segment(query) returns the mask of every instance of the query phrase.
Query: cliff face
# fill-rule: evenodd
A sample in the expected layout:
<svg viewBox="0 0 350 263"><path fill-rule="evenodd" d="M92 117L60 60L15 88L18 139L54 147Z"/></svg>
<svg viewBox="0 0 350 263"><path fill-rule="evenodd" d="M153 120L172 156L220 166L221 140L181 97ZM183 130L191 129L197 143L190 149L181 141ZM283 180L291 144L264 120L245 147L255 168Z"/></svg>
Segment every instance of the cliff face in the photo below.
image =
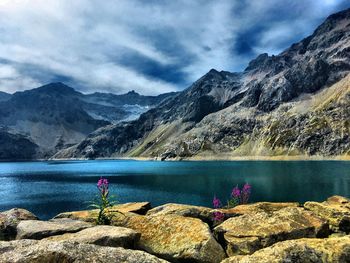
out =
<svg viewBox="0 0 350 263"><path fill-rule="evenodd" d="M145 113L137 121L104 127L91 134L79 144L56 154L56 158L79 157L95 158L100 157L135 156L170 158L184 158L200 156L226 156L317 155L328 156L349 154L350 148L349 115L349 87L350 57L350 9L329 16L324 23L318 27L312 35L293 45L277 56L260 55L250 63L244 72L237 73L210 71L187 89L175 96L164 101L157 107Z"/></svg>

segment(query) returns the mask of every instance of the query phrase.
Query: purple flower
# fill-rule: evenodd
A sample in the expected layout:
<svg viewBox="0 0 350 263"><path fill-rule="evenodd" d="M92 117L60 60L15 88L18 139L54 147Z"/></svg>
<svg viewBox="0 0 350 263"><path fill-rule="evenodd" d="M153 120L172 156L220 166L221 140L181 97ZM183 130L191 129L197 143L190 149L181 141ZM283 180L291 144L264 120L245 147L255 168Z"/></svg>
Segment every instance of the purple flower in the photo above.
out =
<svg viewBox="0 0 350 263"><path fill-rule="evenodd" d="M239 186L237 186L233 188L231 195L233 198L239 198L241 194L241 192L239 188L237 187Z"/></svg>
<svg viewBox="0 0 350 263"><path fill-rule="evenodd" d="M220 199L218 199L215 195L213 199L213 204L214 208L220 208L221 207L221 203Z"/></svg>
<svg viewBox="0 0 350 263"><path fill-rule="evenodd" d="M213 213L214 217L214 221L218 222L219 221L223 221L225 216L224 214L218 211L217 211Z"/></svg>
<svg viewBox="0 0 350 263"><path fill-rule="evenodd" d="M101 177L98 181L97 184L97 186L102 195L107 195L108 193L108 189L109 185L108 180Z"/></svg>
<svg viewBox="0 0 350 263"><path fill-rule="evenodd" d="M250 194L251 188L251 184L250 186L247 182L243 187L242 191L245 192L249 192Z"/></svg>
<svg viewBox="0 0 350 263"><path fill-rule="evenodd" d="M248 203L251 192L251 184L250 186L247 182L243 187L242 191L241 202L242 204L246 204Z"/></svg>

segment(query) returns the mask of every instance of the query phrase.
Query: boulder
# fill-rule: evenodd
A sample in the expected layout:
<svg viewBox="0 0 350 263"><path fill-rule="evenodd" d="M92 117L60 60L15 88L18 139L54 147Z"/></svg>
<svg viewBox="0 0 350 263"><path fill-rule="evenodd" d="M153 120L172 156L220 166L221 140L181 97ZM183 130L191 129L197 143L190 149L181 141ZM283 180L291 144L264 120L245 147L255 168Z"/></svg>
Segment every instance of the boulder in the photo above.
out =
<svg viewBox="0 0 350 263"><path fill-rule="evenodd" d="M262 249L251 255L241 256L234 256L224 260L222 263L280 263L284 262L297 263L317 263L330 263L337 262L345 263L350 262L350 236L322 239L310 239L306 238L295 240L290 240L277 243L270 247Z"/></svg>
<svg viewBox="0 0 350 263"><path fill-rule="evenodd" d="M18 208L13 208L13 209L6 211L0 213L0 240L10 240L15 239L17 232L17 226L21 220L36 220L38 219L35 215L28 211L24 209Z"/></svg>
<svg viewBox="0 0 350 263"><path fill-rule="evenodd" d="M127 213L128 212L144 215L148 212L147 211L151 209L151 205L150 202L129 202L131 203L127 203L113 206L110 210L112 211L117 210L123 213Z"/></svg>
<svg viewBox="0 0 350 263"><path fill-rule="evenodd" d="M126 228L122 227L110 226L96 226L94 227L88 228L75 233L68 233L61 235L49 237L44 239L50 241L72 241L80 243L89 244L93 244L102 246L117 247L131 248L135 248L135 244L139 239L141 234L131 229Z"/></svg>
<svg viewBox="0 0 350 263"><path fill-rule="evenodd" d="M262 212L254 213L250 213L240 216L231 218L225 221L214 229L214 233L219 241L225 244L227 254L230 256L242 254L251 254L262 248L270 246L275 243L283 240L296 239L306 237L323 237L328 236L328 225L326 221L314 215L310 212L298 207L287 207L272 213Z"/></svg>
<svg viewBox="0 0 350 263"><path fill-rule="evenodd" d="M218 210L220 211L227 214L238 215L242 215L250 213L256 213L261 212L272 213L281 209L288 207L299 207L300 205L299 203L295 202L284 202L280 203L266 202L258 202L256 203L239 205L233 208L229 209L222 209Z"/></svg>
<svg viewBox="0 0 350 263"><path fill-rule="evenodd" d="M223 249L213 236L207 224L196 218L187 217L171 214L173 215L135 216L129 217L126 221L126 226L135 230L141 233L141 238L137 244L138 248L173 262L219 262L226 257L225 253Z"/></svg>
<svg viewBox="0 0 350 263"><path fill-rule="evenodd" d="M327 199L327 201L321 203L315 202L306 202L304 205L305 209L312 211L313 213L326 220L327 220L332 230L336 232L343 232L350 233L350 200L344 197L338 196L334 196Z"/></svg>
<svg viewBox="0 0 350 263"><path fill-rule="evenodd" d="M45 221L33 220L29 220L21 221L17 226L17 234L16 239L40 239L54 235L58 235L66 233L72 233L77 232L86 228L92 227L93 225L89 223L81 221L68 219L54 219L56 220Z"/></svg>
<svg viewBox="0 0 350 263"><path fill-rule="evenodd" d="M119 204L121 205L116 205L108 209L107 208L107 213L112 217L121 213L132 213L144 215L151 207L150 203L148 202L129 202L131 203ZM97 208L92 210L87 210L68 212L61 213L54 217L54 219L64 218L68 218L76 220L80 220L95 223L99 213L99 211Z"/></svg>
<svg viewBox="0 0 350 263"><path fill-rule="evenodd" d="M17 241L4 242L0 242L0 262L5 263L55 263L59 262L84 263L96 262L111 263L123 262L134 263L155 263L168 262L144 252L135 250L130 250L119 247L106 247L89 244L83 244L69 241L63 242L28 240L15 240Z"/></svg>
<svg viewBox="0 0 350 263"><path fill-rule="evenodd" d="M191 217L200 219L205 222L211 224L213 221L213 211L215 211L211 208L198 206L179 204L173 203L169 203L154 208L148 211L146 215L179 215L187 217Z"/></svg>

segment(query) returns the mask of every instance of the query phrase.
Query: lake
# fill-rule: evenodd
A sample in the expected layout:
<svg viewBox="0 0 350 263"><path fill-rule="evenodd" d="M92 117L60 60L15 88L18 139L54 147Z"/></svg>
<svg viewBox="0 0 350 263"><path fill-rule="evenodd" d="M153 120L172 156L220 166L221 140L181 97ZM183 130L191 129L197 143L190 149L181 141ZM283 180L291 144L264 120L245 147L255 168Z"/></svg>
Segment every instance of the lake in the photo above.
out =
<svg viewBox="0 0 350 263"><path fill-rule="evenodd" d="M20 207L30 210L42 219L48 219L63 211L81 210L88 208L86 202L92 200L97 192L96 185L97 181L101 176L105 177L110 181L112 194L116 196L119 202L150 201L154 206L170 202L210 206L214 195L225 201L229 196L232 188L237 185L241 186L246 182L252 185L252 194L251 201L296 201L303 202L309 200L321 201L332 195L350 196L350 162L346 161L202 161L161 162L155 161L115 160L92 160L90 161L65 161L0 163L0 211L16 207Z"/></svg>

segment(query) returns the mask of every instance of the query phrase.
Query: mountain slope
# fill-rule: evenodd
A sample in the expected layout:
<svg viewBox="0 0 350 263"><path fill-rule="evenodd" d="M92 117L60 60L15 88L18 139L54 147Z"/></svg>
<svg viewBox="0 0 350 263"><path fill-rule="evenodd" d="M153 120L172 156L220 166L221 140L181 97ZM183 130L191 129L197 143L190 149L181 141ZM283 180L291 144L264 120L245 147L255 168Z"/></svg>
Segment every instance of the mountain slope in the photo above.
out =
<svg viewBox="0 0 350 263"><path fill-rule="evenodd" d="M329 16L324 23L318 27L312 35L293 45L277 56L260 55L250 63L244 72L238 73L220 72L212 70L183 92L162 102L159 106L141 115L139 119L132 122L108 126L95 131L79 144L57 154L56 158L79 157L95 158L99 157L138 156L168 158L178 157L183 158L193 157L206 153L231 156L264 155L343 155L349 152L348 92L343 93L341 102L327 105L316 110L306 107L303 112L298 111L306 97L311 96L310 100L319 100L323 96L333 97L326 90L332 90L338 94L338 89L346 87L349 80L347 76L350 71L350 9Z"/></svg>
<svg viewBox="0 0 350 263"><path fill-rule="evenodd" d="M152 107L171 94L167 94L159 96L143 96L133 92L121 95L107 94L102 93L85 95L61 83L52 83L41 87L13 94L8 100L0 101L0 125L8 128L7 132L9 137L8 145L16 142L10 139L11 136L22 136L36 145L35 150L32 157L46 158L52 155L61 149L78 143L84 139L88 134L101 127L130 118L134 118L151 107ZM136 104L138 100L143 102L143 107ZM18 157L23 159L23 155Z"/></svg>
<svg viewBox="0 0 350 263"><path fill-rule="evenodd" d="M9 133L7 130L2 128L0 131L0 160L26 160L35 158L38 150L38 146L29 139L22 135L18 134Z"/></svg>
<svg viewBox="0 0 350 263"><path fill-rule="evenodd" d="M12 96L10 100L0 103L0 124L10 128L18 134L26 135L32 139L32 141L40 147L41 155L43 157L53 154L56 150L64 145L77 143L81 140L89 133L100 127L108 124L108 122L94 119L85 112L78 98L81 95L73 89L61 83L53 83L55 84L46 85L36 89L22 92L17 92Z"/></svg>

